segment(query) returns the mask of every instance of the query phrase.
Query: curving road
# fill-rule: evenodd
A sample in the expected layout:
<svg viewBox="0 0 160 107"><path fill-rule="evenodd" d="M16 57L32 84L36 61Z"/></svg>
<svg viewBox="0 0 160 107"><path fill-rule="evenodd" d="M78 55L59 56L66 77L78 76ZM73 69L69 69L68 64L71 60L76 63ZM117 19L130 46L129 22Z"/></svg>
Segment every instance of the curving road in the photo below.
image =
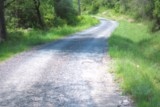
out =
<svg viewBox="0 0 160 107"><path fill-rule="evenodd" d="M118 24L113 21L102 19L100 19L101 23L98 25L82 32L80 32L55 42L46 44L39 47L31 50L27 52L24 52L12 58L7 61L0 64L0 107L124 107L130 107L130 104L123 104L127 102L126 97L121 95L121 93L114 82L111 74L107 72L109 66L110 60L107 56L107 48L108 48L106 40L110 36L111 32L115 29Z"/></svg>

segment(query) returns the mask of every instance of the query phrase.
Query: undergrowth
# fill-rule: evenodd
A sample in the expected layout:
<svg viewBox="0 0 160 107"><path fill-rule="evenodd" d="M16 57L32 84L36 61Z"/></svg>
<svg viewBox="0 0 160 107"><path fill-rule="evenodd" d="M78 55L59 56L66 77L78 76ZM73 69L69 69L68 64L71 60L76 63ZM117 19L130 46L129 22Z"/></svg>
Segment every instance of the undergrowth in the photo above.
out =
<svg viewBox="0 0 160 107"><path fill-rule="evenodd" d="M160 107L160 32L152 33L150 33L148 29L148 25L145 23L136 22L132 22L123 19L119 21L119 26L113 34L109 39L109 53L115 62L115 72L117 76L119 81L121 82L121 86L125 93L131 95L135 101L137 107Z"/></svg>

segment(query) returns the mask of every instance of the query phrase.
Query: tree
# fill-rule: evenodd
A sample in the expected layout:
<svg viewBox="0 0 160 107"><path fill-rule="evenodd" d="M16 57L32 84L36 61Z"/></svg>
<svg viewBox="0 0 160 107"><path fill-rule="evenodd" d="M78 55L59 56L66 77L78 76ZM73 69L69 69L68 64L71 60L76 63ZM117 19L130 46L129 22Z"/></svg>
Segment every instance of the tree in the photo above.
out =
<svg viewBox="0 0 160 107"><path fill-rule="evenodd" d="M10 28L18 28L16 27L25 28L44 28L43 18L41 12L40 8L41 4L41 1L39 0L16 0L10 4L9 0L6 1L11 5L7 6L6 11L6 16L7 26L9 25Z"/></svg>
<svg viewBox="0 0 160 107"><path fill-rule="evenodd" d="M79 15L81 15L81 2L82 1L78 0L78 7Z"/></svg>
<svg viewBox="0 0 160 107"><path fill-rule="evenodd" d="M44 28L44 24L42 18L40 10L40 6L41 4L40 0L33 0L35 8L37 15L39 24L41 28Z"/></svg>
<svg viewBox="0 0 160 107"><path fill-rule="evenodd" d="M56 16L61 18L62 19L66 20L68 24L75 24L76 23L76 19L77 13L73 6L73 1L71 0L54 0L54 8Z"/></svg>
<svg viewBox="0 0 160 107"><path fill-rule="evenodd" d="M153 29L154 30L160 30L160 1L158 0L154 0L154 9L153 16L154 14L155 21L154 25L155 25Z"/></svg>
<svg viewBox="0 0 160 107"><path fill-rule="evenodd" d="M4 6L4 0L0 0L0 41L2 41L6 39L7 38L6 31L5 19L4 14L5 9Z"/></svg>

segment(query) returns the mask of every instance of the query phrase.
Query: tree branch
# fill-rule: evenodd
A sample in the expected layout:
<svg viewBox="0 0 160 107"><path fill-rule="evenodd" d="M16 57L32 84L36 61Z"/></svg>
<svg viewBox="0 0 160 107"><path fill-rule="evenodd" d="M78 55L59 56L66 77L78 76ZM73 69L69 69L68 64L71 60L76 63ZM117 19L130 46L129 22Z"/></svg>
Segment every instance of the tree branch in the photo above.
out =
<svg viewBox="0 0 160 107"><path fill-rule="evenodd" d="M8 3L3 7L6 8L12 4L12 3L16 1L17 0L12 0L12 1ZM5 1L6 1L7 0L5 0Z"/></svg>

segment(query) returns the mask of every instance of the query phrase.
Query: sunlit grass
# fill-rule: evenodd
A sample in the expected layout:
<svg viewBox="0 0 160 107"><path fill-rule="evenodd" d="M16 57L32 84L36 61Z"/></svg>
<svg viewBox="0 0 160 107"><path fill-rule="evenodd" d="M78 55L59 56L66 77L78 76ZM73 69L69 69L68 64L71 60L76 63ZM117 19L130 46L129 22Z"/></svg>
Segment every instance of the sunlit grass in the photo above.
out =
<svg viewBox="0 0 160 107"><path fill-rule="evenodd" d="M25 29L10 30L8 34L9 36L8 40L2 43L0 43L0 61L2 61L18 53L29 49L36 45L39 45L47 42L54 41L68 35L87 28L97 24L98 22L98 20L92 17L86 16L80 16L79 18L78 16L79 23L75 26L71 26L65 25L61 27L53 28L50 29L46 31L37 30L33 29L23 30Z"/></svg>
<svg viewBox="0 0 160 107"><path fill-rule="evenodd" d="M154 33L154 34L149 32L147 25L143 23L130 22L123 20L122 20L118 22L120 25L110 38L109 41L109 53L114 60L115 62L115 72L120 80L122 84L121 85L124 91L125 92L131 95L136 102L137 107L160 107L160 32Z"/></svg>

